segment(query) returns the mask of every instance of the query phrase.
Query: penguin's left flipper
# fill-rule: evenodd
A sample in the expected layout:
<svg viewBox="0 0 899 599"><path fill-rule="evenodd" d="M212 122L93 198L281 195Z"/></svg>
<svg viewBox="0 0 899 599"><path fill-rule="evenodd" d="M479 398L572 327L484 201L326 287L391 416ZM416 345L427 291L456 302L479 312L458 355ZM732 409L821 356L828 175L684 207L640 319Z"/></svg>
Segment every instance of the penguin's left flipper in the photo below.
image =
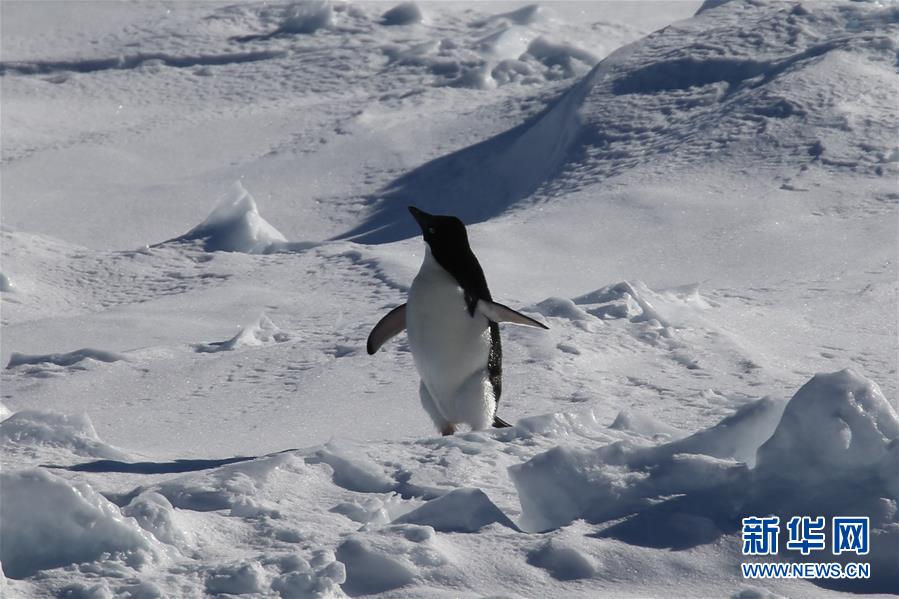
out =
<svg viewBox="0 0 899 599"><path fill-rule="evenodd" d="M489 320L498 323L505 322L538 328L548 329L547 326L504 305L489 300L479 299L477 305L477 310Z"/></svg>
<svg viewBox="0 0 899 599"><path fill-rule="evenodd" d="M367 342L367 351L369 355L373 354L388 340L406 329L406 304L402 304L392 310L377 323L369 335Z"/></svg>

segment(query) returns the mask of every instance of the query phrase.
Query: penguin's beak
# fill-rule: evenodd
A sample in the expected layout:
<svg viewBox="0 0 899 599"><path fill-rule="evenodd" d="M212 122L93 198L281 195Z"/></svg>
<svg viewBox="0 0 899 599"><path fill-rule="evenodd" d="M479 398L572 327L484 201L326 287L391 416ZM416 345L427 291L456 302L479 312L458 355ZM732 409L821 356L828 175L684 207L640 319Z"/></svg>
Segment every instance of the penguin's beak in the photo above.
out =
<svg viewBox="0 0 899 599"><path fill-rule="evenodd" d="M424 232L433 216L413 206L409 206L408 209L419 225Z"/></svg>

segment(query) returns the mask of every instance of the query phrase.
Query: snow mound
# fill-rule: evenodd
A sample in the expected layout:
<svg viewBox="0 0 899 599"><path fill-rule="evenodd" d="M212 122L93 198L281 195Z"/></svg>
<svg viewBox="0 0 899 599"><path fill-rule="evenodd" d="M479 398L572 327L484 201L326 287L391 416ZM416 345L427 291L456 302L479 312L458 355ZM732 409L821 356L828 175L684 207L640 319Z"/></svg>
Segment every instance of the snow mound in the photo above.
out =
<svg viewBox="0 0 899 599"><path fill-rule="evenodd" d="M212 567L206 572L205 589L211 595L232 595L277 596L286 598L345 597L339 586L345 581L345 569L342 563L335 561L334 554L327 550L318 550L309 562L296 554L278 558L262 556L261 560L245 559Z"/></svg>
<svg viewBox="0 0 899 599"><path fill-rule="evenodd" d="M255 200L239 181L234 183L230 191L221 198L215 208L203 222L185 234L170 241L177 242L200 242L204 250L209 252L220 251L260 254L281 251L289 247L287 240L279 231L260 216Z"/></svg>
<svg viewBox="0 0 899 599"><path fill-rule="evenodd" d="M412 67L430 74L433 79L433 85L485 90L512 84L529 85L584 75L599 60L595 54L571 44L553 41L553 36L557 34L540 6L532 5L514 11L472 21L468 28L470 34L439 39L418 38L385 44L382 49L388 58L391 68L397 70ZM404 3L385 14L381 21L385 25L402 24L421 21L420 10L414 3Z"/></svg>
<svg viewBox="0 0 899 599"><path fill-rule="evenodd" d="M899 580L892 565L899 556L899 520L895 506L899 498L899 417L874 383L849 370L817 376L801 388L785 406L768 398L747 405L716 425L679 440L655 446L622 440L590 451L557 446L509 469L522 506L521 527L526 530L550 530L580 518L596 524L631 516L605 529L600 535L638 545L679 549L705 544L739 529L741 514L777 514L787 518L797 514L869 516L872 529L871 545L872 577L869 581L819 581L823 585L848 590L875 592L894 591Z"/></svg>
<svg viewBox="0 0 899 599"><path fill-rule="evenodd" d="M452 213L469 224L485 220L535 191L543 181L554 175L568 158L571 144L579 137L584 123L578 111L595 81L602 80L628 52L617 50L542 112L515 128L471 147L434 160L401 177L386 188L379 204L366 222L344 235L365 243L392 242L415 233L414 222L409 223L406 206L413 202L434 213ZM534 46L532 41L528 50L515 62L501 61L490 79L505 80L517 73L543 74L545 78L553 77L551 71L560 69L559 55L545 39ZM467 66L450 84L460 84L459 78L484 73L473 80L478 85L486 82L486 60ZM413 58L393 48L390 51L418 64L431 64L431 54L437 47L426 48ZM529 53L531 46L543 63Z"/></svg>
<svg viewBox="0 0 899 599"><path fill-rule="evenodd" d="M473 25L482 27L487 25L509 23L520 25L524 25L533 24L544 20L548 18L547 11L538 4L531 4L508 12L493 15L483 20L477 21Z"/></svg>
<svg viewBox="0 0 899 599"><path fill-rule="evenodd" d="M326 597L343 597L344 595L340 587L346 580L346 572L344 564L336 560L334 553L329 550L316 550L309 561L294 555L280 561L280 568L281 574L272 580L271 589L284 598Z"/></svg>
<svg viewBox="0 0 899 599"><path fill-rule="evenodd" d="M75 455L106 459L121 460L128 459L128 455L101 441L87 415L66 415L35 410L22 410L0 422L0 441L8 452L15 448L47 447L67 450Z"/></svg>
<svg viewBox="0 0 899 599"><path fill-rule="evenodd" d="M122 354L109 351L91 348L83 348L72 352L36 355L31 355L13 352L6 367L10 369L25 365L51 364L66 367L74 365L85 360L92 360L109 363L128 359Z"/></svg>
<svg viewBox="0 0 899 599"><path fill-rule="evenodd" d="M758 471L777 473L797 479L824 479L864 468L870 468L883 462L891 455L890 442L899 438L899 419L894 408L886 399L874 383L847 369L833 374L818 374L802 387L788 404L773 435L758 448Z"/></svg>
<svg viewBox="0 0 899 599"><path fill-rule="evenodd" d="M179 522L179 517L171 503L164 496L154 491L144 491L133 498L121 511L122 515L133 519L143 529L150 533L158 540L171 546L183 547L188 545L188 536L185 532L186 527Z"/></svg>
<svg viewBox="0 0 899 599"><path fill-rule="evenodd" d="M334 16L332 4L327 0L306 0L289 5L286 9L284 16L275 34L311 34L320 29L327 29L334 26Z"/></svg>
<svg viewBox="0 0 899 599"><path fill-rule="evenodd" d="M347 490L368 493L383 493L393 491L396 486L396 481L385 474L381 466L364 456L333 442L329 442L305 458L305 462L309 464L325 463L332 469L332 477L335 484Z"/></svg>
<svg viewBox="0 0 899 599"><path fill-rule="evenodd" d="M212 594L232 594L237 595L242 594L261 593L266 590L267 573L259 563L254 561L245 561L240 563L224 565L216 568L209 573L205 585L207 591Z"/></svg>
<svg viewBox="0 0 899 599"><path fill-rule="evenodd" d="M415 500L404 500L397 494L380 497L373 496L360 500L342 502L329 510L334 513L339 513L360 524L383 525L387 524L392 520L414 509L416 504Z"/></svg>
<svg viewBox="0 0 899 599"><path fill-rule="evenodd" d="M529 45L537 34L526 27L518 26L510 26L501 28L478 41L478 49L487 55L500 60L513 59L517 60L528 51Z"/></svg>
<svg viewBox="0 0 899 599"><path fill-rule="evenodd" d="M554 317L563 318L572 321L580 321L587 320L591 317L588 313L574 303L570 298L551 297L542 301L536 305L536 311L548 317Z"/></svg>
<svg viewBox="0 0 899 599"><path fill-rule="evenodd" d="M397 518L393 523L405 523L431 526L435 530L443 532L462 532L473 533L490 524L497 523L517 530L516 526L509 519L487 496L482 490L474 488L463 488L454 490L438 498L429 501L416 509Z"/></svg>
<svg viewBox="0 0 899 599"><path fill-rule="evenodd" d="M603 319L611 319L624 318L634 322L640 322L654 320L665 326L669 324L666 318L662 316L651 300L655 295L644 283L638 281L633 284L626 281L608 286L572 299L577 306L589 306L583 309L590 314Z"/></svg>
<svg viewBox="0 0 899 599"><path fill-rule="evenodd" d="M43 470L31 469L22 471L0 473L0 527L3 531L3 542L0 546L0 555L6 575L12 578L24 578L41 570L85 562L120 562L136 570L165 556L164 546L129 519L123 517L117 507L104 498L87 484L71 485L66 481Z"/></svg>
<svg viewBox="0 0 899 599"><path fill-rule="evenodd" d="M773 592L769 590L753 586L747 586L730 595L730 599L788 599L787 597Z"/></svg>
<svg viewBox="0 0 899 599"><path fill-rule="evenodd" d="M362 539L350 538L342 543L337 549L336 557L346 567L346 580L342 588L352 596L380 593L398 588L410 583L415 577L417 568L402 556L393 558L390 554L395 552L372 547Z"/></svg>
<svg viewBox="0 0 899 599"><path fill-rule="evenodd" d="M266 314L262 313L255 321L242 328L240 332L232 338L225 341L194 345L194 351L201 353L213 353L225 351L232 351L239 348L250 347L256 347L276 343L282 343L287 341L291 338L275 325Z"/></svg>
<svg viewBox="0 0 899 599"><path fill-rule="evenodd" d="M270 456L223 466L207 472L183 475L149 488L163 497L175 508L197 511L230 510L231 515L250 518L263 516L280 517L279 511L260 494L282 470L295 471L302 468L302 464L296 456L288 451Z"/></svg>
<svg viewBox="0 0 899 599"><path fill-rule="evenodd" d="M667 345L670 349L685 352L688 347L674 340L676 330L695 320L695 315L713 305L699 294L698 285L691 285L658 291L651 289L642 281L622 281L573 298L549 297L535 305L531 309L549 318L565 319L579 329L594 333L596 321L625 320L638 326L632 328L638 339L654 345ZM690 368L691 361L685 353L681 360Z"/></svg>
<svg viewBox="0 0 899 599"><path fill-rule="evenodd" d="M695 14L698 15L706 11L716 8L725 4L732 0L704 0L703 4L697 10Z"/></svg>
<svg viewBox="0 0 899 599"><path fill-rule="evenodd" d="M758 450L756 468L749 474L753 491L752 508L755 513L775 513L784 518L797 514L810 514L866 516L870 519L871 532L869 560L873 571L869 581L830 581L830 587L856 592L896 592L899 587L899 573L894 566L899 560L899 514L896 507L899 500L899 418L894 407L887 401L876 384L847 368L831 374L818 374L801 388L788 404L774 433Z"/></svg>
<svg viewBox="0 0 899 599"><path fill-rule="evenodd" d="M568 78L580 75L586 71L585 67L593 67L599 61L599 57L588 51L567 43L555 42L540 35L528 45L527 54L545 66L554 78Z"/></svg>
<svg viewBox="0 0 899 599"><path fill-rule="evenodd" d="M596 63L601 52L555 41L533 24L525 25L535 35L525 52L514 58L515 30L490 32L479 40L477 61L451 59L458 50L439 42L406 59L430 68L455 85L487 86L584 75L543 111L514 128L427 163L391 182L377 197L367 221L345 235L369 243L391 242L419 233L404 211L412 202L430 212L455 214L468 224L486 221L522 201L554 200L661 160L669 170L724 159L775 166L779 177L790 178L811 165L829 171L882 175L895 172L894 152L896 132L890 93L894 79L896 22L894 8L873 3L788 5L778 1L731 2L621 47ZM859 89L852 99L833 93L833 89ZM494 64L493 51L506 48L506 58ZM489 80L483 66L491 64ZM526 27L507 23L504 28Z"/></svg>
<svg viewBox="0 0 899 599"><path fill-rule="evenodd" d="M740 407L735 413L713 426L682 439L677 440L645 452L637 452L646 463L657 460L664 456L674 456L678 454L701 454L723 459L733 459L751 466L756 464L756 451L763 442L770 437L782 415L785 405L782 401L776 401L770 398L763 398Z"/></svg>
<svg viewBox="0 0 899 599"><path fill-rule="evenodd" d="M517 434L538 435L553 438L574 436L600 441L608 441L612 439L602 431L603 427L597 420L593 410L560 412L527 417L516 421L514 429Z"/></svg>
<svg viewBox="0 0 899 599"><path fill-rule="evenodd" d="M424 18L423 12L418 4L413 1L409 1L401 3L385 12L381 19L381 24L389 26L408 25L422 22Z"/></svg>
<svg viewBox="0 0 899 599"><path fill-rule="evenodd" d="M372 531L365 531L351 535L338 546L335 557L346 566L346 581L342 588L350 596L380 593L400 588L414 581L435 584L445 583L450 580L461 588L465 577L459 566L455 562L454 548L448 546L448 542L434 531L433 527L410 524L396 524Z"/></svg>
<svg viewBox="0 0 899 599"><path fill-rule="evenodd" d="M660 438L675 439L683 436L683 432L660 421L647 414L630 410L622 410L616 417L609 428L615 430L627 431L652 438Z"/></svg>
<svg viewBox="0 0 899 599"><path fill-rule="evenodd" d="M558 580L573 580L592 577L596 572L596 567L592 559L581 551L556 539L551 539L528 554L527 560L529 564L542 568L548 571L552 577Z"/></svg>

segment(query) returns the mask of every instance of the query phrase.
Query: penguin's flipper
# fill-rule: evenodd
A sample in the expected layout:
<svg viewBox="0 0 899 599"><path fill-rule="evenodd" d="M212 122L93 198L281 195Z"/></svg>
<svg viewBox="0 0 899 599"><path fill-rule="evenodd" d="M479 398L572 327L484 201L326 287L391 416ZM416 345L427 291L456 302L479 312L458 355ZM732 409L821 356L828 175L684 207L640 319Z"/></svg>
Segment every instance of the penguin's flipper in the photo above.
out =
<svg viewBox="0 0 899 599"><path fill-rule="evenodd" d="M367 351L369 355L373 354L388 340L403 331L406 327L406 304L402 304L392 310L379 321L373 329L370 334L367 341Z"/></svg>
<svg viewBox="0 0 899 599"><path fill-rule="evenodd" d="M489 320L497 323L506 322L539 328L548 329L547 326L504 305L484 299L479 299L477 305L477 310Z"/></svg>

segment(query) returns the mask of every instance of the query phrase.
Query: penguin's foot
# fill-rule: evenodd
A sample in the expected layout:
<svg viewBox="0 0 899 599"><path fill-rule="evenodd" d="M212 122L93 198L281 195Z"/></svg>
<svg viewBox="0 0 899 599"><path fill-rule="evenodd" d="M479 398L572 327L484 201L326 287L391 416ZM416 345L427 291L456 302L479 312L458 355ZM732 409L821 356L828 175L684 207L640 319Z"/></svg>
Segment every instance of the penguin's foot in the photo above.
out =
<svg viewBox="0 0 899 599"><path fill-rule="evenodd" d="M493 425L491 425L495 428L505 428L513 426L496 415L494 416Z"/></svg>
<svg viewBox="0 0 899 599"><path fill-rule="evenodd" d="M454 434L455 432L455 426L452 424L446 424L441 430L442 435L445 436L449 436Z"/></svg>

